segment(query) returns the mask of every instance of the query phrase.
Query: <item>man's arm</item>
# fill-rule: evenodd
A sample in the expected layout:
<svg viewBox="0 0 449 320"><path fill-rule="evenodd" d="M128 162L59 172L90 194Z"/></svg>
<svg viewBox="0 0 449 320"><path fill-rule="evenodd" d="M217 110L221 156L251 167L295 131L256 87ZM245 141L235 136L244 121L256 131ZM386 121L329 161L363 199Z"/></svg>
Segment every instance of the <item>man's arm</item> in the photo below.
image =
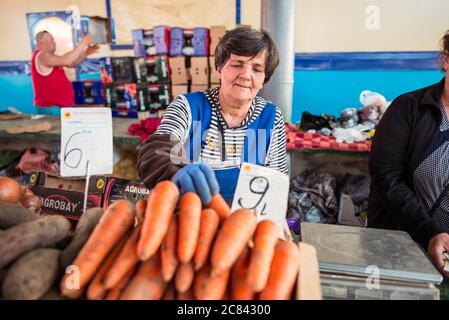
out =
<svg viewBox="0 0 449 320"><path fill-rule="evenodd" d="M47 52L43 52L38 55L39 64L43 65L50 68L53 67L75 67L83 61L87 56L89 52L89 46L92 42L92 37L89 35L82 38L79 44L71 51L61 56L55 55L51 53Z"/></svg>

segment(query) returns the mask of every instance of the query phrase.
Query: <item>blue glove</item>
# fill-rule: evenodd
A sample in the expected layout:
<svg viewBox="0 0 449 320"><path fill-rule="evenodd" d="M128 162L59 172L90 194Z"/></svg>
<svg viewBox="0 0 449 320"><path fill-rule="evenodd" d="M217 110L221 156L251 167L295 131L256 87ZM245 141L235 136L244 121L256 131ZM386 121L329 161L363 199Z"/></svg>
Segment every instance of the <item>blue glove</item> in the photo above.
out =
<svg viewBox="0 0 449 320"><path fill-rule="evenodd" d="M190 164L186 166L180 170L173 176L172 180L178 187L181 193L192 192L198 194L201 199L203 206L207 206L211 201L211 197L216 194L219 190L218 182L212 169L205 163L199 164Z"/></svg>

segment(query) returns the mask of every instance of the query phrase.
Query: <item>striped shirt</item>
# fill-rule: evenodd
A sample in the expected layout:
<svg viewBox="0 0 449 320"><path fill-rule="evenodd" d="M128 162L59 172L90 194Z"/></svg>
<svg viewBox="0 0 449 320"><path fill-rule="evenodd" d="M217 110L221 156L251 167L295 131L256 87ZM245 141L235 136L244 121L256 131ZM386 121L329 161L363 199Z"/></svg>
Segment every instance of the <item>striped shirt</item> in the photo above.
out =
<svg viewBox="0 0 449 320"><path fill-rule="evenodd" d="M203 92L206 96L212 108L211 113L211 120L204 147L201 153L200 160L208 164L213 168L229 168L241 165L244 142L246 136L248 132L248 126L260 115L268 101L258 96L254 98L246 117L238 127L229 128L222 115L219 100L219 88L214 88ZM180 95L168 106L156 134L169 134L173 135L180 141L184 143L188 137L192 120L189 103L184 95ZM265 166L272 168L286 174L288 173L286 154L286 136L282 112L276 106L276 115L273 130L267 134L271 134L271 138L267 154L265 158ZM220 125L224 136L225 156L223 161L221 149Z"/></svg>

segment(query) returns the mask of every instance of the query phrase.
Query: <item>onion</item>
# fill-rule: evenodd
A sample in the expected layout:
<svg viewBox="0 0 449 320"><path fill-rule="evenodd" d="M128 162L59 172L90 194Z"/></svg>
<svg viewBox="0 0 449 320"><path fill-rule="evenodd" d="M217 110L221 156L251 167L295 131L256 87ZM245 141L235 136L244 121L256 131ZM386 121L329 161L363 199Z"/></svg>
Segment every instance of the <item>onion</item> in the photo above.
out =
<svg viewBox="0 0 449 320"><path fill-rule="evenodd" d="M22 196L22 189L18 182L17 182L11 178L7 177L0 177L0 200L5 201L12 202L16 203L19 202Z"/></svg>
<svg viewBox="0 0 449 320"><path fill-rule="evenodd" d="M31 210L36 211L41 208L41 203L40 198L34 195L25 195L21 202L24 207Z"/></svg>

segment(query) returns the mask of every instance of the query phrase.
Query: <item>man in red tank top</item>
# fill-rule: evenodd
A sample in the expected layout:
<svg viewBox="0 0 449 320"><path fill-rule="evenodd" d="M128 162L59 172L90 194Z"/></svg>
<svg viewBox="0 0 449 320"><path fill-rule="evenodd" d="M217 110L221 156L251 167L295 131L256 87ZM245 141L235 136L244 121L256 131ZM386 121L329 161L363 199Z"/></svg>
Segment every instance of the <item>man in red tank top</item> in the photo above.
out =
<svg viewBox="0 0 449 320"><path fill-rule="evenodd" d="M65 73L63 67L69 67L73 68L77 66L89 55L97 51L98 47L92 39L91 35L84 36L76 47L71 51L61 56L55 55L56 45L55 41L52 35L46 31L41 31L36 36L36 49L32 56L31 63L31 75L34 92L34 103L38 114L59 115L61 107L72 107L74 104L74 91L71 83Z"/></svg>

